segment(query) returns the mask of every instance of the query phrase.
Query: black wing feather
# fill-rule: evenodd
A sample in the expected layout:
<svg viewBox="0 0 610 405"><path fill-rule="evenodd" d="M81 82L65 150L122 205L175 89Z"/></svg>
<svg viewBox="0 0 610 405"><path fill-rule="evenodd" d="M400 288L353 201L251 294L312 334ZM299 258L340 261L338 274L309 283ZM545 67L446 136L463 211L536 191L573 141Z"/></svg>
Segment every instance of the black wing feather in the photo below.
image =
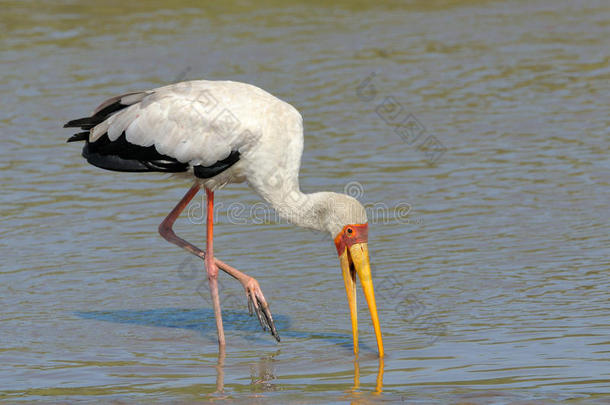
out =
<svg viewBox="0 0 610 405"><path fill-rule="evenodd" d="M122 104L121 99L130 96L138 98L138 94L144 97L144 93L127 93L107 100L98 107L92 116L72 120L65 124L64 127L76 127L86 131L71 136L66 142L86 141L81 153L90 164L108 170L130 172L156 171L161 172L183 172L188 170L189 165L169 156L160 154L154 146L145 147L133 144L127 141L124 132L117 140L111 141L106 133L94 142L89 142L89 130L107 119L111 115L133 104ZM241 155L238 151L232 151L228 157L210 166L203 166L199 165L193 167L195 176L201 178L210 178L216 176L236 163Z"/></svg>
<svg viewBox="0 0 610 405"><path fill-rule="evenodd" d="M195 176L199 178L209 178L213 177L227 169L233 165L238 161L240 157L240 153L237 151L232 151L228 157L222 160L221 160L210 166L200 166L202 165L194 166L193 168Z"/></svg>
<svg viewBox="0 0 610 405"><path fill-rule="evenodd" d="M132 172L154 171L165 172L182 172L188 170L188 164L180 162L176 159L169 156L160 154L153 146L145 147L133 144L127 141L124 133L114 141L110 141L107 134L102 135L99 139L92 143L87 141L83 149L83 155L92 165L109 170Z"/></svg>

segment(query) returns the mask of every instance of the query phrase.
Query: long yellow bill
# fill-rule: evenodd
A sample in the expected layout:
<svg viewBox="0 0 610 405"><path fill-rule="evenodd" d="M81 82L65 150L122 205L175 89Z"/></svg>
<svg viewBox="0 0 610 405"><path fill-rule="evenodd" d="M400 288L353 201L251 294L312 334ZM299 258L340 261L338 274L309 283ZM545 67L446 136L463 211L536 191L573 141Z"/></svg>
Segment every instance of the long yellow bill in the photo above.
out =
<svg viewBox="0 0 610 405"><path fill-rule="evenodd" d="M371 315L373 325L376 337L379 354L380 358L384 356L384 350L373 286L371 275L370 263L367 243L355 243L344 249L343 253L339 255L351 316L354 346L354 353L358 355L358 328L357 313L356 290L356 273L361 282Z"/></svg>

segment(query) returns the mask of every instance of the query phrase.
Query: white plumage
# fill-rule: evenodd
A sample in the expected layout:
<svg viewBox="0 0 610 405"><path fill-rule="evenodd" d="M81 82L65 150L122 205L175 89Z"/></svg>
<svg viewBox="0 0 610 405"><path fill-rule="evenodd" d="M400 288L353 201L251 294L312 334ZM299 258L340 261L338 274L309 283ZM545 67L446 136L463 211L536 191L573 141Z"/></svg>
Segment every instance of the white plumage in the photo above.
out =
<svg viewBox="0 0 610 405"><path fill-rule="evenodd" d="M249 171L243 171L244 162L253 159L268 160L266 165L256 167L258 173L251 173L245 180L251 180L252 175L268 175L279 166L290 172L290 178L298 173L300 156L302 152L302 117L294 107L259 88L252 85L229 81L208 81L200 80L174 84L148 91L140 97L127 96L121 99L122 104L134 103L114 114L91 130L89 141L93 142L107 132L110 140L114 142L124 131L128 142L144 147L154 145L158 152L194 166L198 165L209 166L228 157L232 151L240 151L241 160L232 170L231 177L226 174L222 178L230 177L232 181L242 181ZM220 184L216 178L205 185L216 189ZM270 153L281 150L282 154Z"/></svg>
<svg viewBox="0 0 610 405"><path fill-rule="evenodd" d="M300 189L298 179L303 143L302 117L294 107L261 89L252 85L228 81L209 81L200 80L179 83L143 92L130 93L109 99L100 105L91 116L70 121L64 126L85 129L67 141L86 141L82 154L91 164L108 170L187 172L197 181L161 224L159 229L164 238L205 260L213 301L220 346L224 346L224 336L216 276L219 268L230 274L242 283L264 329L268 326L274 337L279 340L268 306L256 280L213 257L212 239L214 191L228 183L245 181L285 219L299 226L329 232L337 247L349 303L354 337L354 352L358 351L355 291L356 272L360 278L371 313L380 355L384 354L371 278L368 251L368 229L366 211L358 201L348 195L329 192L303 193ZM208 196L206 252L176 236L172 229L173 223L202 186Z"/></svg>
<svg viewBox="0 0 610 405"><path fill-rule="evenodd" d="M194 178L203 186L214 191L229 183L246 182L287 220L300 226L337 233L348 223L366 223L366 211L357 201L346 195L326 192L305 194L300 191L298 177L303 146L303 127L301 115L294 107L256 86L239 82L198 80L178 83L143 92L131 93L107 100L94 111L94 116L110 105L119 101L121 106L128 106L109 115L90 129L89 142L94 143L107 133L110 141L116 141L124 132L127 142L144 147L153 146L159 153L189 164L191 173L194 165L210 166L226 158L235 150L240 154L238 162L212 178Z"/></svg>

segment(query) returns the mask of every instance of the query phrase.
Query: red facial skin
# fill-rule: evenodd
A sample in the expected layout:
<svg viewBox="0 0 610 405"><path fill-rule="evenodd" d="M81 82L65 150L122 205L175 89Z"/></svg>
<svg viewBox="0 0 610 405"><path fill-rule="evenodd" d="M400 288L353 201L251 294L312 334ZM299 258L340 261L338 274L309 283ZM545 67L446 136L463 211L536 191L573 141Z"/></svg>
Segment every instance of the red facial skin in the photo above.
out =
<svg viewBox="0 0 610 405"><path fill-rule="evenodd" d="M339 257L345 251L346 247L350 247L356 243L368 243L368 223L363 224L346 225L343 229L337 236L334 240L337 250Z"/></svg>

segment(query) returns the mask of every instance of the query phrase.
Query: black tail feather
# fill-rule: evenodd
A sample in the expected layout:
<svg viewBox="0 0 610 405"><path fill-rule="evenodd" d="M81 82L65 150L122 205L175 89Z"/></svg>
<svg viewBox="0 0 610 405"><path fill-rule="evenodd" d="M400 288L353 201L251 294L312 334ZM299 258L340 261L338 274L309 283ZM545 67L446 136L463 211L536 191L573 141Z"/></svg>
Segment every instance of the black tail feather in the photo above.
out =
<svg viewBox="0 0 610 405"><path fill-rule="evenodd" d="M85 131L74 134L66 142L86 141L81 154L90 164L108 170L128 172L144 172L148 171L165 172L183 172L188 170L190 164L181 162L172 157L160 154L154 146L145 147L133 144L126 140L126 134L122 133L120 137L111 142L106 132L94 142L89 142L90 130L107 119L113 114L142 100L152 92L141 92L137 93L129 93L108 99L97 108L92 116L71 120L65 124L64 128L80 128ZM195 177L204 178L211 178L226 170L239 160L240 155L239 151L232 151L228 157L209 166L193 166Z"/></svg>
<svg viewBox="0 0 610 405"><path fill-rule="evenodd" d="M64 126L64 128L75 127L79 127L84 130L89 130L107 119L110 115L127 107L139 101L149 93L143 92L138 93L127 93L120 96L113 97L107 100L96 109L93 115L89 117L85 117L69 121Z"/></svg>
<svg viewBox="0 0 610 405"><path fill-rule="evenodd" d="M68 144L69 142L86 141L88 138L90 133L89 131L85 131L73 135L67 140Z"/></svg>
<svg viewBox="0 0 610 405"><path fill-rule="evenodd" d="M111 141L106 133L93 143L90 143L85 136L86 143L81 154L93 165L104 169L116 171L133 172L155 171L160 172L183 172L188 170L188 164L180 162L176 159L159 153L154 146L144 147L127 142L125 132L120 137L113 141Z"/></svg>
<svg viewBox="0 0 610 405"><path fill-rule="evenodd" d="M90 117L85 117L69 121L65 125L64 123L64 128L69 128L74 127L84 129L91 129L96 125L104 121L105 117L99 117L94 116Z"/></svg>

